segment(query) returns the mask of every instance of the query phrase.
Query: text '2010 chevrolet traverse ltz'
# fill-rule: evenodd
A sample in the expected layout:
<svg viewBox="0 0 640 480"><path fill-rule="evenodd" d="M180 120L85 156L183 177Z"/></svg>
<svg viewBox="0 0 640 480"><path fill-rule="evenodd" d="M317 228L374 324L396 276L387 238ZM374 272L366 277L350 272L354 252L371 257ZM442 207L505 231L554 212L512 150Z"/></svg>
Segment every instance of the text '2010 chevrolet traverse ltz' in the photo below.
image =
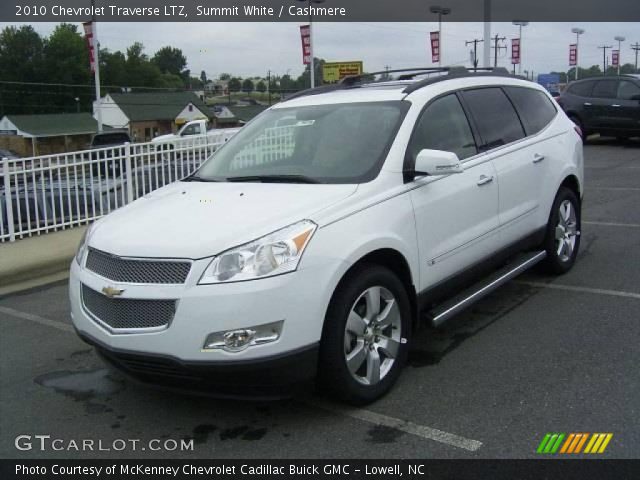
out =
<svg viewBox="0 0 640 480"><path fill-rule="evenodd" d="M73 323L81 337L95 346L107 361L142 381L227 395L276 395L313 378L335 395L352 403L368 403L387 392L401 373L416 326L426 318L436 326L519 273L542 261L551 272L564 273L572 267L579 249L583 166L582 142L576 128L542 87L499 71L474 74L460 69L405 71L397 80L373 81L368 77L351 77L339 84L307 91L274 106L249 123L192 175L151 193L95 222L87 231L71 267L70 294Z"/></svg>

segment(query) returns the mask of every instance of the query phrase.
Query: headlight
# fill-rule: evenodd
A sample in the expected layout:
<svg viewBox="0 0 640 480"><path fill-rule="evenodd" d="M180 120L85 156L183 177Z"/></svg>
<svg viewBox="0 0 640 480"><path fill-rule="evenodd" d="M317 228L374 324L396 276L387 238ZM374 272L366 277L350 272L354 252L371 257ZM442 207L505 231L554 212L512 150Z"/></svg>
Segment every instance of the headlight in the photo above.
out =
<svg viewBox="0 0 640 480"><path fill-rule="evenodd" d="M288 272L295 271L302 255L317 226L313 221L304 220L274 232L244 245L234 248L222 253L214 258L201 277L199 284L208 284L249 280L277 275Z"/></svg>
<svg viewBox="0 0 640 480"><path fill-rule="evenodd" d="M82 267L82 260L87 247L87 241L90 233L94 226L94 224L90 224L86 229L82 237L77 250L75 257L76 262Z"/></svg>

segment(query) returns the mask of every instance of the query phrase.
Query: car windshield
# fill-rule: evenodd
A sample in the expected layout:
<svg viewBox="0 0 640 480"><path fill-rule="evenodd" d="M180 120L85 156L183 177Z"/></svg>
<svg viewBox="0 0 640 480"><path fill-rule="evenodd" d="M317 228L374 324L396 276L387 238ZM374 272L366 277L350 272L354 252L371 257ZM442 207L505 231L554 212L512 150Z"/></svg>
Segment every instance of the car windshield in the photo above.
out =
<svg viewBox="0 0 640 480"><path fill-rule="evenodd" d="M279 108L266 111L247 125L207 161L190 179L201 181L229 181L303 183L360 183L372 180L378 174L408 106L408 102L398 101L355 103Z"/></svg>

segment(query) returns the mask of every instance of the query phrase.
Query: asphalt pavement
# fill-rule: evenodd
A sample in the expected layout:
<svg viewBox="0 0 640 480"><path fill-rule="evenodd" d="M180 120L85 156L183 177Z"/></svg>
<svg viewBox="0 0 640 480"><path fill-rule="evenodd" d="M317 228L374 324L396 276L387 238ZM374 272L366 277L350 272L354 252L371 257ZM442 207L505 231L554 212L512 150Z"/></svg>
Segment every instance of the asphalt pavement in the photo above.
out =
<svg viewBox="0 0 640 480"><path fill-rule="evenodd" d="M522 275L436 331L424 330L416 339L409 364L391 394L364 408L347 407L315 393L289 400L273 402L227 401L162 392L136 385L108 371L92 349L77 338L70 324L66 283L59 283L0 298L0 458L413 458L532 458L546 432L612 432L613 438L601 458L638 458L640 454L640 348L640 141L623 143L602 139L586 145L586 187L580 256L573 270L563 277L549 277L535 270ZM73 450L83 440L94 440L93 449ZM50 435L43 452L35 435ZM192 442L193 450L180 450L180 441ZM26 450L17 450L15 438L27 434L17 443ZM123 439L129 446L120 451Z"/></svg>

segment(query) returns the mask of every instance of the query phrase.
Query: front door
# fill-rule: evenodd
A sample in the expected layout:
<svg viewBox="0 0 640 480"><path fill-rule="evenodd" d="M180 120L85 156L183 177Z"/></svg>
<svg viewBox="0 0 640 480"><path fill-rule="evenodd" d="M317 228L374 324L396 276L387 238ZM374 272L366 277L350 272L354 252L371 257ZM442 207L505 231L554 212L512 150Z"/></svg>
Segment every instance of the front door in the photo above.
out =
<svg viewBox="0 0 640 480"><path fill-rule="evenodd" d="M493 242L498 226L498 188L495 170L492 163L478 153L477 146L465 113L456 94L449 94L433 101L424 110L416 125L407 153L409 168L415 164L415 158L422 148L455 152L463 163L464 173L442 176L419 177L415 179L411 197L414 208L419 249L421 278L420 291L425 289L461 271L488 256L495 248Z"/></svg>

